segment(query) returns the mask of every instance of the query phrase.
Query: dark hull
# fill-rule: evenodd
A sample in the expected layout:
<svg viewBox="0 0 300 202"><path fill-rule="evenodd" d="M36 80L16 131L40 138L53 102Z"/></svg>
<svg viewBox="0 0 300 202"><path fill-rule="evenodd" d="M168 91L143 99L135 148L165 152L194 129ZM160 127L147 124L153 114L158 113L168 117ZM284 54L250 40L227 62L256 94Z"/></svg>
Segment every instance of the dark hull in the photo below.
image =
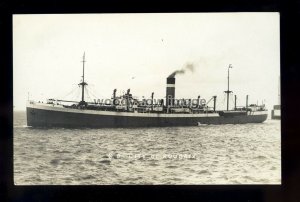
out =
<svg viewBox="0 0 300 202"><path fill-rule="evenodd" d="M256 123L260 123L264 122L267 118L267 114L249 115L240 115L229 117L220 116L208 117L145 117L127 116L107 115L93 114L79 113L50 110L43 109L39 109L27 107L27 125L35 127L70 127L77 128L81 127L98 128L130 127L155 127L178 126L196 126L200 124L235 124Z"/></svg>

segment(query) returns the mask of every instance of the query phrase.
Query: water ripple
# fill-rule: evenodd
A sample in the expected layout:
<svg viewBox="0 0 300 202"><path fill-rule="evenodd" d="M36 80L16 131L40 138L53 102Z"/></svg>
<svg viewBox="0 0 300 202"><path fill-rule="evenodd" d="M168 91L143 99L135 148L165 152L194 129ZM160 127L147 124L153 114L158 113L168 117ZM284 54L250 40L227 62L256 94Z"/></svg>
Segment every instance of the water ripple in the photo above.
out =
<svg viewBox="0 0 300 202"><path fill-rule="evenodd" d="M14 182L18 185L70 184L68 185L81 184L276 184L281 183L281 171L280 122L269 120L262 124L228 125L215 126L211 125L196 127L177 127L155 128L125 129L126 128L110 129L61 129L57 128L45 129L40 129L25 127L26 121L25 113L14 114Z"/></svg>

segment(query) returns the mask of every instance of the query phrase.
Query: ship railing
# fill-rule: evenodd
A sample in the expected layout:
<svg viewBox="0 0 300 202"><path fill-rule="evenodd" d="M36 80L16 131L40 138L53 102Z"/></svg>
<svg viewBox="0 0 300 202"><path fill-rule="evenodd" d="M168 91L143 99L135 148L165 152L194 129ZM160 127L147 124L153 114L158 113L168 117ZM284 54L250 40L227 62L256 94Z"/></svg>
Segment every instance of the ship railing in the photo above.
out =
<svg viewBox="0 0 300 202"><path fill-rule="evenodd" d="M203 112L206 113L213 113L214 112L214 108L213 107L209 107L207 106L202 109L204 109Z"/></svg>
<svg viewBox="0 0 300 202"><path fill-rule="evenodd" d="M239 111L246 111L246 107L244 106L238 106L234 108L234 110Z"/></svg>

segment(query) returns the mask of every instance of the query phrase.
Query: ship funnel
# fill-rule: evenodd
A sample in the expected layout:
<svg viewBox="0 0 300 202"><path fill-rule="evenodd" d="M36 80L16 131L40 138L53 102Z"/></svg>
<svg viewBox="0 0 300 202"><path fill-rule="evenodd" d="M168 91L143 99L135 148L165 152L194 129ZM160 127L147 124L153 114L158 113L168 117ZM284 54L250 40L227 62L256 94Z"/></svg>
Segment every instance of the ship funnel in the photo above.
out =
<svg viewBox="0 0 300 202"><path fill-rule="evenodd" d="M113 92L113 99L117 98L116 97L116 93L117 89L114 89Z"/></svg>
<svg viewBox="0 0 300 202"><path fill-rule="evenodd" d="M167 107L172 106L174 105L175 93L175 77L168 77L167 80L166 95L166 105Z"/></svg>
<svg viewBox="0 0 300 202"><path fill-rule="evenodd" d="M154 92L152 92L151 97L151 109L153 112L153 104Z"/></svg>

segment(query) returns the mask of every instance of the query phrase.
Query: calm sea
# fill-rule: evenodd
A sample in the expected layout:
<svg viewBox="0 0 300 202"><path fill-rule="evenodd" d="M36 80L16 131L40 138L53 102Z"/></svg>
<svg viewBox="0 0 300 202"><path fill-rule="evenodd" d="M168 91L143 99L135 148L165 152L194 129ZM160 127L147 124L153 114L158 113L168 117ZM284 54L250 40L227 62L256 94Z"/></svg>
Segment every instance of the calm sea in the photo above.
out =
<svg viewBox="0 0 300 202"><path fill-rule="evenodd" d="M268 120L264 123L260 124L228 125L210 125L194 127L139 128L135 129L67 129L63 128L37 129L26 126L26 112L14 112L14 181L16 185L77 185L128 184L281 184L281 149L280 120Z"/></svg>

